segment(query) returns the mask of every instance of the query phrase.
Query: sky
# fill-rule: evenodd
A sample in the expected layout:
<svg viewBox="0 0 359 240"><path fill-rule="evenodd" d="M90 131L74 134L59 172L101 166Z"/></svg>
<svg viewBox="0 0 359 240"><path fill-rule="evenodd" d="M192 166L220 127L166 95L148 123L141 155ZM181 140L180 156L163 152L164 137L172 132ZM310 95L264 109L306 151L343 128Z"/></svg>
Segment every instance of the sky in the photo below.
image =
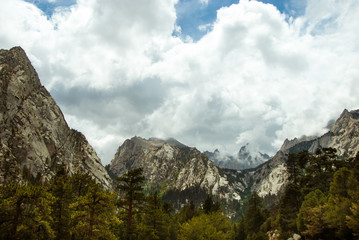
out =
<svg viewBox="0 0 359 240"><path fill-rule="evenodd" d="M286 138L320 135L328 131L326 127L329 121L337 118L345 108L350 110L359 109L359 0L267 0L263 1L235 0L11 0L1 0L0 17L0 48L9 49L14 46L22 46L38 73L42 83L50 92L62 110L69 126L83 132L102 160L103 164L108 164L123 141L134 136L166 138L172 137L189 146L196 147L201 151L218 149L222 152L234 153L249 142L250 151L274 154Z"/></svg>

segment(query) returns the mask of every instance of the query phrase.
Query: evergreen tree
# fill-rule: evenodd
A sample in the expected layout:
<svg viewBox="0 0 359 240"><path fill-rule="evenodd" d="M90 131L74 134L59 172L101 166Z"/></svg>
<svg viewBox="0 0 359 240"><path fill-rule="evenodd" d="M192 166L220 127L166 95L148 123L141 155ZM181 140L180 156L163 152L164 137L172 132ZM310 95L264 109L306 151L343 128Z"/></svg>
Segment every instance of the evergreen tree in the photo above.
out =
<svg viewBox="0 0 359 240"><path fill-rule="evenodd" d="M350 215L346 216L346 223L349 229L353 232L354 236L359 237L359 204L357 203L352 203L352 205L350 209L351 213Z"/></svg>
<svg viewBox="0 0 359 240"><path fill-rule="evenodd" d="M51 204L52 213L51 214L53 220L52 224L52 228L56 235L56 239L64 239L62 240L70 239L70 233L71 215L69 207L73 199L71 185L69 176L68 176L64 166L61 166L57 171L55 176L52 178L51 183L49 187L49 192L53 195L53 200Z"/></svg>
<svg viewBox="0 0 359 240"><path fill-rule="evenodd" d="M334 179L330 186L330 192L328 202L326 206L325 217L324 215L325 221L335 232L337 236L342 239L352 239L352 234L346 223L347 217L351 214L350 209L352 205L352 201L349 194L352 185L350 181L350 177L352 172L346 168L340 168L334 175ZM358 198L354 201L357 202Z"/></svg>
<svg viewBox="0 0 359 240"><path fill-rule="evenodd" d="M245 218L242 218L238 224L238 225L234 224L236 225L233 225L237 227L234 228L235 240L245 240L247 236L246 231L246 225Z"/></svg>
<svg viewBox="0 0 359 240"><path fill-rule="evenodd" d="M122 209L124 214L123 219L126 224L126 239L130 240L135 238L135 233L133 223L134 215L142 211L145 198L143 191L143 183L145 179L143 175L142 176L143 171L140 167L136 169L130 170L125 174L117 179L120 183L117 187L120 191L121 196L118 202L118 206Z"/></svg>
<svg viewBox="0 0 359 240"><path fill-rule="evenodd" d="M323 219L324 213L324 206L327 201L327 197L318 189L309 193L305 198L301 206L297 219L297 227L299 231L305 236L312 239L316 239L320 238L327 239L326 234L326 225Z"/></svg>
<svg viewBox="0 0 359 240"><path fill-rule="evenodd" d="M348 193L351 200L350 212L346 217L346 223L349 229L353 232L354 236L359 237L359 201L358 203L359 197L359 152L356 156L351 176L349 178L349 189Z"/></svg>
<svg viewBox="0 0 359 240"><path fill-rule="evenodd" d="M104 190L97 184L93 183L88 187L88 191L86 195L78 197L76 201L69 206L72 211L72 221L73 225L72 230L72 235L73 239L84 239L88 240L101 239L116 239L114 234L111 231L110 226L118 221L115 214L115 197L114 193L108 192Z"/></svg>
<svg viewBox="0 0 359 240"><path fill-rule="evenodd" d="M207 214L214 212L220 211L220 205L218 201L213 201L213 198L209 195L207 195L207 197L204 201L202 205L202 209L206 215Z"/></svg>
<svg viewBox="0 0 359 240"><path fill-rule="evenodd" d="M142 221L140 234L139 238L148 240L152 240L156 239L163 240L167 239L170 235L169 229L170 225L169 216L162 211L161 203L157 191L155 193L148 197L147 204L144 212Z"/></svg>
<svg viewBox="0 0 359 240"><path fill-rule="evenodd" d="M288 237L297 231L296 220L297 214L300 208L301 202L301 192L298 186L294 184L289 184L280 200L279 209L279 223L281 234L281 236L286 237Z"/></svg>
<svg viewBox="0 0 359 240"><path fill-rule="evenodd" d="M289 154L288 157L286 164L288 173L289 175L289 181L297 185L299 183L301 172L299 165L298 155L294 154Z"/></svg>
<svg viewBox="0 0 359 240"><path fill-rule="evenodd" d="M81 197L86 195L90 186L94 183L94 181L91 176L87 173L81 173L77 172L71 176L70 180L72 191L73 194L75 198Z"/></svg>
<svg viewBox="0 0 359 240"><path fill-rule="evenodd" d="M264 222L265 221L264 208L263 204L261 199L256 192L253 192L251 197L248 203L248 207L245 218L246 226L246 230L247 234L249 234L254 233L259 231L261 226Z"/></svg>
<svg viewBox="0 0 359 240"><path fill-rule="evenodd" d="M43 186L34 186L30 184L26 185L20 185L16 183L9 184L0 186L0 211L1 215L0 226L0 238L3 239L53 239L55 235L50 226L52 220L50 214L50 208L49 203L52 199Z"/></svg>
<svg viewBox="0 0 359 240"><path fill-rule="evenodd" d="M213 212L209 214L203 214L193 218L187 222L183 223L180 228L178 239L181 240L194 240L198 239L224 240L228 239L228 240L233 238L233 234L230 221L226 217L224 214L217 212Z"/></svg>
<svg viewBox="0 0 359 240"><path fill-rule="evenodd" d="M176 217L177 217L179 223L183 223L188 221L193 218L193 217L198 216L198 212L194 203L192 202L194 201L189 201L191 202L181 208L180 212L178 213Z"/></svg>
<svg viewBox="0 0 359 240"><path fill-rule="evenodd" d="M323 192L329 192L330 183L333 179L333 175L336 169L335 167L338 161L336 154L336 150L332 148L324 148L322 149L317 149L315 154L309 157L309 161L305 170L306 174L303 179L302 186L304 189L304 195L308 194L309 192L319 188Z"/></svg>

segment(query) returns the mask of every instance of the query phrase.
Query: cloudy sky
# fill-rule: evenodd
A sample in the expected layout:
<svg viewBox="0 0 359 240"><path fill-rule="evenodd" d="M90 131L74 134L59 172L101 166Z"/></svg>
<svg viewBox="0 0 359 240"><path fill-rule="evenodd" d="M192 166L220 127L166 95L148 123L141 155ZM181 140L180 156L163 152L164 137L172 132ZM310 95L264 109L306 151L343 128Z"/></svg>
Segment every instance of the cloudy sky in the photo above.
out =
<svg viewBox="0 0 359 240"><path fill-rule="evenodd" d="M84 133L105 164L109 163L118 147L126 139L134 136L167 138L172 136L187 145L197 147L200 151L219 149L224 152L233 153L246 143L250 143L252 150L274 154L285 140L304 135L317 135L326 132L327 121L337 118L344 108L351 110L359 108L359 0L268 0L262 1L236 0L9 0L1 0L0 17L0 48L8 49L17 45L22 46L37 70L41 80L60 106L70 126Z"/></svg>

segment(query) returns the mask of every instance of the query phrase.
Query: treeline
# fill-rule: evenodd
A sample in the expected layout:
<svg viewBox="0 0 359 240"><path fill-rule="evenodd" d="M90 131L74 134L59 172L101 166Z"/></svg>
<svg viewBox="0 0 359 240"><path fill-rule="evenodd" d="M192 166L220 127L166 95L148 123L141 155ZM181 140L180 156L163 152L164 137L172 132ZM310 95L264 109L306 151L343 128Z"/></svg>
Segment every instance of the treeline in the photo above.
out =
<svg viewBox="0 0 359 240"><path fill-rule="evenodd" d="M278 204L266 208L258 194L254 192L249 199L245 216L238 222L232 222L223 213L219 204L210 195L198 208L191 202L183 206L180 211L175 211L171 204L161 199L157 192L145 195L143 187L145 179L142 174L142 169L134 169L118 178L118 184L115 191L106 191L87 174L75 174L69 176L64 167L60 167L49 183L30 183L22 185L11 183L0 186L0 239L48 239L81 240L108 239L131 240L135 239L154 240L187 240L191 239L232 240L273 239L286 239L296 233L300 234L305 239L357 239L359 235L359 155L352 159L339 160L334 149L322 149L312 155L307 152L288 155L287 167L290 181Z"/></svg>
<svg viewBox="0 0 359 240"><path fill-rule="evenodd" d="M25 184L11 183L0 186L0 239L56 239L67 240L122 239L126 240L139 239L149 240L156 239L170 240L175 239L232 239L233 233L232 224L221 211L218 203L208 196L199 209L191 202L184 206L180 211L176 212L170 203L161 201L157 193L145 195L143 189L144 178L142 174L142 169L134 169L118 178L119 183L115 192L105 190L87 174L76 174L69 176L64 168L60 167L50 183Z"/></svg>
<svg viewBox="0 0 359 240"><path fill-rule="evenodd" d="M287 239L295 234L299 234L304 239L359 239L359 154L354 158L342 159L338 159L335 149L329 148L318 149L315 154L309 154L306 150L297 154L289 154L288 159L286 163L289 175L289 182L278 204L267 209L263 207L261 200L256 193L252 194L251 200L245 216L236 227L236 240L255 239L268 239L268 235L273 239Z"/></svg>

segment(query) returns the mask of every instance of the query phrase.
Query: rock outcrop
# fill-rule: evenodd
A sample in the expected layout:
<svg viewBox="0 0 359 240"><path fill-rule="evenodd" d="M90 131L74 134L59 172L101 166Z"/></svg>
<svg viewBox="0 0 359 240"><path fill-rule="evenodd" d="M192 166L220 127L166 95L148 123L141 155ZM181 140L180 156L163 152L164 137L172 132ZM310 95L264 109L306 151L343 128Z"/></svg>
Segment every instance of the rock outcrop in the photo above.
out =
<svg viewBox="0 0 359 240"><path fill-rule="evenodd" d="M42 181L48 180L53 176L56 169L59 165L64 165L71 174L77 172L87 172L105 187L110 188L112 182L96 153L87 141L84 135L77 131L69 128L59 107L46 89L41 84L37 74L23 50L19 46L8 50L0 50L0 130L0 183L14 180L22 182L33 178Z"/></svg>

